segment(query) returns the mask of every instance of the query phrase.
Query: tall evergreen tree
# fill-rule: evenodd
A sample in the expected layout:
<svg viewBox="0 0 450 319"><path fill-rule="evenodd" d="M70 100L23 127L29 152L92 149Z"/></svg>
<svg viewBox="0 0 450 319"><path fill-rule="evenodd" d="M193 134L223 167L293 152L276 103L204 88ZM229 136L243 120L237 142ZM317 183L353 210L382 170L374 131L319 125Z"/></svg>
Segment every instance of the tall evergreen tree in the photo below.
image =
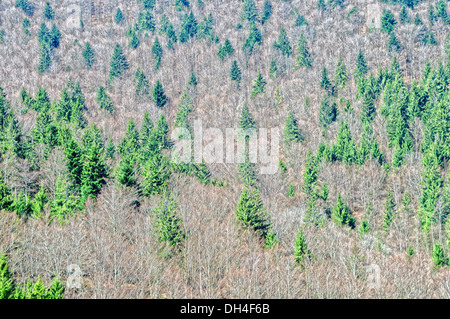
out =
<svg viewBox="0 0 450 319"><path fill-rule="evenodd" d="M324 94L321 104L319 116L319 121L322 126L326 127L336 120L338 112L336 103L329 100L326 94L325 96Z"/></svg>
<svg viewBox="0 0 450 319"><path fill-rule="evenodd" d="M163 86L162 85L159 80L158 80L155 85L154 89L153 90L153 101L155 102L156 106L160 108L164 107L167 102L167 98L164 92Z"/></svg>
<svg viewBox="0 0 450 319"><path fill-rule="evenodd" d="M364 77L365 75L368 71L369 70L363 54L361 50L359 50L358 57L357 57L355 73L356 78Z"/></svg>
<svg viewBox="0 0 450 319"><path fill-rule="evenodd" d="M238 85L239 86L241 79L241 71L238 65L236 60L234 60L232 64L232 66L230 72L230 77L232 81L236 81Z"/></svg>
<svg viewBox="0 0 450 319"><path fill-rule="evenodd" d="M297 122L291 110L288 115L285 126L284 135L284 140L286 145L288 145L292 142L299 142L303 140Z"/></svg>
<svg viewBox="0 0 450 319"><path fill-rule="evenodd" d="M292 48L288 39L287 34L284 28L282 28L279 35L278 41L274 43L274 47L278 49L282 52L282 54L289 57L292 53Z"/></svg>
<svg viewBox="0 0 450 319"><path fill-rule="evenodd" d="M303 34L301 34L300 37L297 50L298 54L297 59L296 57L296 62L295 66L297 69L301 67L308 67L312 66L312 60L310 56L309 49L307 45L306 40Z"/></svg>
<svg viewBox="0 0 450 319"><path fill-rule="evenodd" d="M124 54L119 44L116 44L112 58L110 64L110 70L109 74L111 79L113 79L122 76L123 74L129 67L128 63Z"/></svg>
<svg viewBox="0 0 450 319"><path fill-rule="evenodd" d="M95 60L95 53L89 42L86 42L84 49L82 53L87 68L91 68Z"/></svg>
<svg viewBox="0 0 450 319"><path fill-rule="evenodd" d="M261 73L261 71L258 71L258 74L255 80L253 85L253 89L251 93L251 98L254 98L256 95L264 93L265 86L267 82L264 79Z"/></svg>
<svg viewBox="0 0 450 319"><path fill-rule="evenodd" d="M271 0L265 0L264 4L263 9L261 20L261 24L263 24L263 25L268 21L272 14L272 5L270 1Z"/></svg>

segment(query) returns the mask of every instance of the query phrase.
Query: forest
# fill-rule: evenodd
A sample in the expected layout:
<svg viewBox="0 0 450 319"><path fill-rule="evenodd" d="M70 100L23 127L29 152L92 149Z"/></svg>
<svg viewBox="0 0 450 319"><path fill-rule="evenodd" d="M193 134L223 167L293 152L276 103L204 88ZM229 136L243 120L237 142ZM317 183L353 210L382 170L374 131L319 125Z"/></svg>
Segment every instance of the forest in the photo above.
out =
<svg viewBox="0 0 450 319"><path fill-rule="evenodd" d="M200 298L278 299L393 298L450 298L450 17L446 0L77 0L0 0L0 299L77 299L142 298L159 299ZM256 159L251 148L258 143L260 157L264 143L270 146L269 157ZM232 130L238 132L231 145L214 142ZM234 159L234 141L244 146L242 156ZM186 155L178 153L180 143L195 151ZM274 173L263 169L268 162L276 163ZM214 145L215 157L204 155Z"/></svg>

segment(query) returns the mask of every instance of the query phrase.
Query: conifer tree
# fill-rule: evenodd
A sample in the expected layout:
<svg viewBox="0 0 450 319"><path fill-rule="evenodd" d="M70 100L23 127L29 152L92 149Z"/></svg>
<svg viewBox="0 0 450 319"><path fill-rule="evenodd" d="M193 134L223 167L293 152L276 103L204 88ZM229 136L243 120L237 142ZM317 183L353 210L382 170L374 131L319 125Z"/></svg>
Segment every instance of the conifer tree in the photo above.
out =
<svg viewBox="0 0 450 319"><path fill-rule="evenodd" d="M17 8L21 8L24 12L27 15L31 17L34 13L35 7L31 4L29 0L16 0L15 3L15 7Z"/></svg>
<svg viewBox="0 0 450 319"><path fill-rule="evenodd" d="M273 79L277 77L278 68L277 67L276 62L273 58L270 63L269 72L271 78Z"/></svg>
<svg viewBox="0 0 450 319"><path fill-rule="evenodd" d="M3 251L0 256L0 299L4 300L5 299L11 299L13 295L14 291L14 283L12 279L12 274L9 269L7 257Z"/></svg>
<svg viewBox="0 0 450 319"><path fill-rule="evenodd" d="M381 30L382 32L391 33L394 29L397 22L395 18L393 13L389 10L388 9L384 9L383 12L381 19Z"/></svg>
<svg viewBox="0 0 450 319"><path fill-rule="evenodd" d="M140 149L140 144L139 133L133 119L129 119L126 130L125 135L122 141L118 146L119 153L123 156L128 156L137 157L138 154Z"/></svg>
<svg viewBox="0 0 450 319"><path fill-rule="evenodd" d="M279 35L278 41L274 43L274 47L278 49L282 52L282 54L288 57L292 54L292 48L288 39L287 34L284 28L282 28Z"/></svg>
<svg viewBox="0 0 450 319"><path fill-rule="evenodd" d="M130 36L129 45L132 49L136 49L139 46L140 42L140 41L135 30L133 28L131 31L130 29L129 36Z"/></svg>
<svg viewBox="0 0 450 319"><path fill-rule="evenodd" d="M136 180L134 168L131 160L130 159L130 155L126 155L122 157L122 158L116 172L116 177L118 181L120 184L125 186L126 187L132 187L136 184Z"/></svg>
<svg viewBox="0 0 450 319"><path fill-rule="evenodd" d="M159 42L158 37L156 37L155 41L152 47L152 54L153 58L155 61L155 70L158 70L160 66L163 53L163 51L162 47Z"/></svg>
<svg viewBox="0 0 450 319"><path fill-rule="evenodd" d="M403 6L399 18L401 24L410 23L410 18L409 20L408 12L406 6Z"/></svg>
<svg viewBox="0 0 450 319"><path fill-rule="evenodd" d="M332 215L332 219L339 225L348 225L352 230L355 226L355 220L352 216L351 218L351 213L350 209L347 205L343 203L342 198L340 192L338 195L337 203L333 208Z"/></svg>
<svg viewBox="0 0 450 319"><path fill-rule="evenodd" d="M305 20L304 16L299 14L296 19L295 26L299 26L298 27L305 25L308 25L308 23L306 19Z"/></svg>
<svg viewBox="0 0 450 319"><path fill-rule="evenodd" d="M12 208L13 202L10 189L7 186L2 173L0 173L0 210L9 210Z"/></svg>
<svg viewBox="0 0 450 319"><path fill-rule="evenodd" d="M238 85L239 86L241 79L241 71L238 65L236 60L234 60L232 64L232 66L230 72L230 77L232 81L236 81Z"/></svg>
<svg viewBox="0 0 450 319"><path fill-rule="evenodd" d="M301 67L308 67L312 66L312 60L310 56L309 49L307 45L306 40L303 34L301 34L300 37L297 50L298 55L296 59L296 66L295 64L296 69L300 68Z"/></svg>
<svg viewBox="0 0 450 319"><path fill-rule="evenodd" d="M241 115L239 123L239 128L244 131L247 132L247 131L256 129L256 124L252 114L250 112L247 104L244 104L241 114Z"/></svg>
<svg viewBox="0 0 450 319"><path fill-rule="evenodd" d="M123 21L124 17L122 12L120 8L118 8L116 12L115 19L116 24L120 24Z"/></svg>
<svg viewBox="0 0 450 319"><path fill-rule="evenodd" d="M251 189L245 188L243 190L235 213L237 218L244 226L254 230L258 234L265 240L266 244L268 243L268 239L273 235L271 222L270 222L268 213L264 209L260 193L255 189Z"/></svg>
<svg viewBox="0 0 450 319"><path fill-rule="evenodd" d="M51 7L49 2L46 2L43 13L44 13L44 17L48 20L53 20L55 16L55 13L52 7Z"/></svg>
<svg viewBox="0 0 450 319"><path fill-rule="evenodd" d="M303 140L302 136L301 135L297 122L291 110L288 115L285 126L284 135L284 140L286 145L288 145L292 142L299 142Z"/></svg>
<svg viewBox="0 0 450 319"><path fill-rule="evenodd" d="M42 215L42 213L48 200L48 195L43 185L41 183L39 191L36 194L34 198L31 202L31 206L32 214L35 218L40 218Z"/></svg>
<svg viewBox="0 0 450 319"><path fill-rule="evenodd" d="M156 218L156 224L158 232L158 241L165 242L170 246L177 250L181 250L182 245L186 235L183 229L183 222L181 217L178 216L182 214L181 213L175 201L171 195L167 195L159 202L158 206L154 211Z"/></svg>
<svg viewBox="0 0 450 319"><path fill-rule="evenodd" d="M418 13L416 13L414 21L414 24L418 26L421 25L423 25L423 23ZM432 22L431 25L433 25Z"/></svg>
<svg viewBox="0 0 450 319"><path fill-rule="evenodd" d="M395 215L396 205L392 196L392 192L388 192L388 197L386 201L384 215L383 223L383 227L384 231L388 231L389 228L393 221L393 219Z"/></svg>
<svg viewBox="0 0 450 319"><path fill-rule="evenodd" d="M327 91L331 90L332 86L332 85L329 79L328 78L328 72L326 68L324 67L323 69L322 76L320 84L321 87Z"/></svg>
<svg viewBox="0 0 450 319"><path fill-rule="evenodd" d="M94 62L95 57L95 53L89 42L86 42L84 49L82 53L85 63L88 69L91 68Z"/></svg>
<svg viewBox="0 0 450 319"><path fill-rule="evenodd" d="M171 175L169 161L165 155L164 156L158 153L157 153L152 157L151 157L145 165L144 168L142 184L143 188L143 192L145 196L150 196L156 194L161 194L167 191L168 184L167 183Z"/></svg>
<svg viewBox="0 0 450 319"><path fill-rule="evenodd" d="M305 236L304 238L303 230L299 229L296 236L294 251L294 259L297 264L302 265L303 262L305 258L309 258L311 254L307 246Z"/></svg>
<svg viewBox="0 0 450 319"><path fill-rule="evenodd" d="M387 43L388 51L392 51L396 52L400 51L402 46L401 45L395 33L396 32L391 32L389 36L388 45Z"/></svg>
<svg viewBox="0 0 450 319"><path fill-rule="evenodd" d="M180 35L179 38L181 43L187 42L189 39L195 37L197 33L198 29L197 22L194 15L192 11L191 10L190 14L185 13L184 17L182 22Z"/></svg>
<svg viewBox="0 0 450 319"><path fill-rule="evenodd" d="M112 140L110 139L107 145L105 150L106 154L106 156L110 158L110 159L114 159L115 158L115 154L116 150L115 151L115 146Z"/></svg>
<svg viewBox="0 0 450 319"><path fill-rule="evenodd" d="M156 129L154 133L154 140L157 145L157 149L163 149L168 148L170 147L169 130L168 122L163 114L162 113L160 117L159 117Z"/></svg>
<svg viewBox="0 0 450 319"><path fill-rule="evenodd" d="M196 77L194 73L195 72L192 72L190 77L189 80L188 85L192 85L193 87L197 86L198 82Z"/></svg>
<svg viewBox="0 0 450 319"><path fill-rule="evenodd" d="M339 56L339 57L335 74L335 81L336 85L343 87L345 86L348 81L348 78L347 69L343 61L341 56Z"/></svg>
<svg viewBox="0 0 450 319"><path fill-rule="evenodd" d="M150 91L150 88L149 83L143 71L138 67L137 72L136 70L134 81L136 84L136 94L141 96L145 96L149 95Z"/></svg>
<svg viewBox="0 0 450 319"><path fill-rule="evenodd" d="M324 127L326 127L336 120L338 112L336 103L334 102L330 102L326 94L324 94L321 104L319 116L319 120L320 124Z"/></svg>
<svg viewBox="0 0 450 319"><path fill-rule="evenodd" d="M156 106L160 108L164 107L167 102L167 98L164 92L163 86L162 85L159 80L158 80L155 85L154 89L153 90L153 101L155 102Z"/></svg>
<svg viewBox="0 0 450 319"><path fill-rule="evenodd" d="M263 9L261 20L261 24L263 24L263 25L268 21L271 16L272 12L272 5L270 1L269 0L265 0L264 4Z"/></svg>
<svg viewBox="0 0 450 319"><path fill-rule="evenodd" d="M139 30L145 31L149 31L154 32L155 30L155 23L153 15L150 10L144 10L139 13L137 25L138 25Z"/></svg>
<svg viewBox="0 0 450 319"><path fill-rule="evenodd" d="M253 85L253 89L251 93L251 98L254 98L256 95L264 93L265 86L267 82L264 79L261 73L261 71L258 71L258 74L255 80Z"/></svg>
<svg viewBox="0 0 450 319"><path fill-rule="evenodd" d="M128 63L124 54L119 44L116 44L112 58L110 64L110 69L109 76L110 74L110 79L113 79L122 76L125 71L129 68Z"/></svg>
<svg viewBox="0 0 450 319"><path fill-rule="evenodd" d="M97 95L96 100L100 107L100 109L104 109L108 111L112 114L114 110L114 106L110 98L107 94L105 88L102 86L100 86L97 92Z"/></svg>
<svg viewBox="0 0 450 319"><path fill-rule="evenodd" d="M40 59L38 67L38 72L41 74L48 70L51 64L51 50L50 45L46 43L42 43L40 49Z"/></svg>
<svg viewBox="0 0 450 319"><path fill-rule="evenodd" d="M374 119L375 115L375 111L376 111L373 99L366 91L363 96L363 102L361 116L363 121L367 121L370 122Z"/></svg>
<svg viewBox="0 0 450 319"><path fill-rule="evenodd" d="M243 50L249 55L251 55L252 54L256 44L257 44L261 45L262 41L262 36L255 23L253 21L250 26L249 36L248 37L245 42L243 46Z"/></svg>
<svg viewBox="0 0 450 319"><path fill-rule="evenodd" d="M358 78L364 77L365 75L368 71L368 67L365 60L364 56L361 50L359 50L359 51L356 63L355 76Z"/></svg>
<svg viewBox="0 0 450 319"><path fill-rule="evenodd" d="M448 259L445 254L444 250L440 244L436 243L435 243L433 248L432 257L433 264L438 267L447 266L448 266L449 262Z"/></svg>
<svg viewBox="0 0 450 319"><path fill-rule="evenodd" d="M254 1L255 0L244 0L243 2L242 13L242 17L241 15L242 20L247 20L248 22L253 23L259 21L259 17L258 10Z"/></svg>

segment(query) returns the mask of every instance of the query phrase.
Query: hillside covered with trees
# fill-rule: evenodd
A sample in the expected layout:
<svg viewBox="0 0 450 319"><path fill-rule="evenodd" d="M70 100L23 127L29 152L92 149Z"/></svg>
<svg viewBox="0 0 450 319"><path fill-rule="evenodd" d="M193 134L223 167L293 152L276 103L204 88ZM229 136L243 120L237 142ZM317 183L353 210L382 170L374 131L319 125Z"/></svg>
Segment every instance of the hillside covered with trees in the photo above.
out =
<svg viewBox="0 0 450 319"><path fill-rule="evenodd" d="M0 299L121 298L450 298L450 174L450 9L446 0L135 0L131 1L93 0L68 1L0 0ZM202 129L224 138L229 129L241 129L235 139L248 146L241 161L227 155L236 145L220 144L214 151L214 160L197 155L196 149L209 150L214 136L195 137ZM263 143L271 146L267 158L252 160L253 132L259 136L260 154ZM185 162L178 150L180 140L194 150ZM268 172L264 167L273 162L276 170ZM266 141L260 137L269 130Z"/></svg>

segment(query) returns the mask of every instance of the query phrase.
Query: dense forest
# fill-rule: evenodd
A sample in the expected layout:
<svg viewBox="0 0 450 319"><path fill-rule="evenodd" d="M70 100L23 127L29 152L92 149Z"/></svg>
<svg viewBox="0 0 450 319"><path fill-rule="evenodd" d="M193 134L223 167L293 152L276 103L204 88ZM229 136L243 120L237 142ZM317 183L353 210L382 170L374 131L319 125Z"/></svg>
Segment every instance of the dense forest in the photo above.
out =
<svg viewBox="0 0 450 319"><path fill-rule="evenodd" d="M446 0L135 0L131 1L93 0L68 1L0 0L0 299L123 298L450 298L450 179L448 163L450 159L450 17ZM214 159L194 153L199 147L205 150L213 137L195 139L201 122L204 132L238 131L236 139L246 146L241 160L228 157L229 145L218 144ZM252 160L253 136L270 130L266 140L276 168L272 173L262 169L269 161ZM187 157L177 151L180 141L194 149Z"/></svg>

